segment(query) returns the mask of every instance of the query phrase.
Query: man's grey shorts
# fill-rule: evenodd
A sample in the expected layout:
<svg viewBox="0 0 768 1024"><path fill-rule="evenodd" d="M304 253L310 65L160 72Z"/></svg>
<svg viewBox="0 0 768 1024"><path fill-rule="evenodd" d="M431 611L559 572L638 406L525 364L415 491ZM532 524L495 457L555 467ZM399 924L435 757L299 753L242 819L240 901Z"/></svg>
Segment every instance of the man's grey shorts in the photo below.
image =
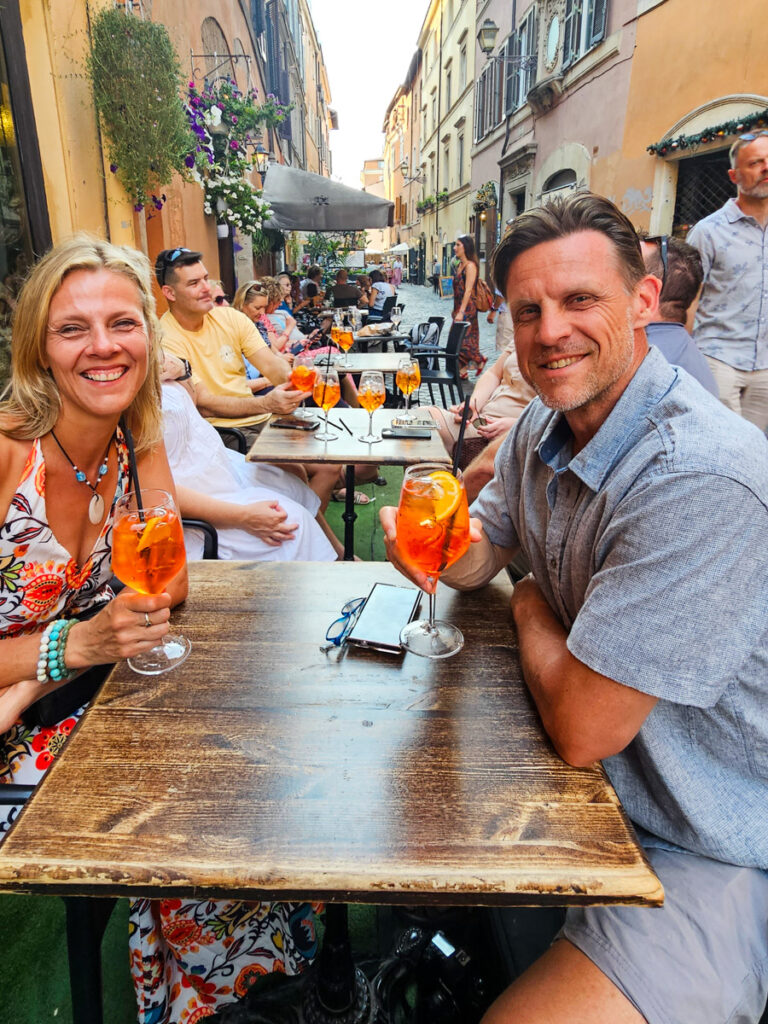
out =
<svg viewBox="0 0 768 1024"><path fill-rule="evenodd" d="M666 891L662 909L614 906L569 910L559 937L565 937L591 959L645 1017L649 1024L758 1024L768 996L768 872L729 865L691 854L647 847L646 852Z"/></svg>

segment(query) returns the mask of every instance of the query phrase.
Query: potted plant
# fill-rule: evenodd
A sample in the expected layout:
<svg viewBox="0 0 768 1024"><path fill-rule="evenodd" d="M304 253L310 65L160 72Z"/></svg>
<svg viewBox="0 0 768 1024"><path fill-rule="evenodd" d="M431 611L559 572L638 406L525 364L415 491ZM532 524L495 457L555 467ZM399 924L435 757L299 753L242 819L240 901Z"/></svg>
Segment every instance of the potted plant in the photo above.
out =
<svg viewBox="0 0 768 1024"><path fill-rule="evenodd" d="M437 194L436 198L438 203L445 202L449 199L449 193L448 189L441 189Z"/></svg>

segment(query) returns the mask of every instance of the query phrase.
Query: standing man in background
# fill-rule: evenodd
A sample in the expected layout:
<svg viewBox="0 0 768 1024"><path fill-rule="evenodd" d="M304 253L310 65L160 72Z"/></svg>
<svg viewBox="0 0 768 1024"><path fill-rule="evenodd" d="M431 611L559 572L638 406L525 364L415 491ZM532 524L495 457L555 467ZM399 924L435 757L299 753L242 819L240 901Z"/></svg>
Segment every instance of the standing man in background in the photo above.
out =
<svg viewBox="0 0 768 1024"><path fill-rule="evenodd" d="M737 197L729 199L722 208L697 223L688 234L687 241L700 251L704 271L704 285L694 324L694 340L706 357L718 386L721 402L765 431L768 426L768 247L766 236L768 221L768 131L741 134L730 150L730 178L737 188Z"/></svg>

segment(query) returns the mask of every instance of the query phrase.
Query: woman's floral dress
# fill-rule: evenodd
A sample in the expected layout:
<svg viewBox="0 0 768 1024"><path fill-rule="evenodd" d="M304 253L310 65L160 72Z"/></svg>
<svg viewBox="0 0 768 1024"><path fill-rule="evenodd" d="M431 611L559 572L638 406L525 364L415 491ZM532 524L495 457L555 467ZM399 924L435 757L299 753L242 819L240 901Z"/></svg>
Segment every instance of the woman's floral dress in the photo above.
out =
<svg viewBox="0 0 768 1024"><path fill-rule="evenodd" d="M470 296L466 304L463 320L468 322L470 326L464 338L459 355L459 363L461 368L466 371L473 363L478 371L486 361L479 350L479 336L478 313L474 296ZM465 294L466 286L466 266L464 270L457 270L453 277L454 315L458 312Z"/></svg>
<svg viewBox="0 0 768 1024"><path fill-rule="evenodd" d="M131 904L129 931L130 961L139 1010L138 1024L192 1024L214 1014L217 1007L241 997L259 976L275 971L298 974L316 953L314 907L308 904L245 903L241 901L175 900L136 900ZM115 501L129 489L129 463L123 434L117 431L118 479L112 506L91 554L80 567L55 537L47 522L45 495L45 465L39 440L34 441L5 522L0 527L0 639L41 631L52 618L68 616L111 598L111 536ZM51 728L27 727L20 721L0 737L0 783L37 784L56 757L85 709L81 708ZM0 843L21 809L17 807L0 808Z"/></svg>

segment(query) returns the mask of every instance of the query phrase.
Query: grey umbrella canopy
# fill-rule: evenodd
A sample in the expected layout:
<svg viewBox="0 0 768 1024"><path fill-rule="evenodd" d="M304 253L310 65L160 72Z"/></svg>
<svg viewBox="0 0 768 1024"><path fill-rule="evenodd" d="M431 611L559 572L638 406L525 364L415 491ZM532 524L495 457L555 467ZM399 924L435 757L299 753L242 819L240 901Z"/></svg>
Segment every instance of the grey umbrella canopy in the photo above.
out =
<svg viewBox="0 0 768 1024"><path fill-rule="evenodd" d="M349 187L325 177L286 165L271 162L267 173L263 193L273 210L273 217L264 224L264 228L311 231L346 231L388 227L393 225L394 204L389 201Z"/></svg>

